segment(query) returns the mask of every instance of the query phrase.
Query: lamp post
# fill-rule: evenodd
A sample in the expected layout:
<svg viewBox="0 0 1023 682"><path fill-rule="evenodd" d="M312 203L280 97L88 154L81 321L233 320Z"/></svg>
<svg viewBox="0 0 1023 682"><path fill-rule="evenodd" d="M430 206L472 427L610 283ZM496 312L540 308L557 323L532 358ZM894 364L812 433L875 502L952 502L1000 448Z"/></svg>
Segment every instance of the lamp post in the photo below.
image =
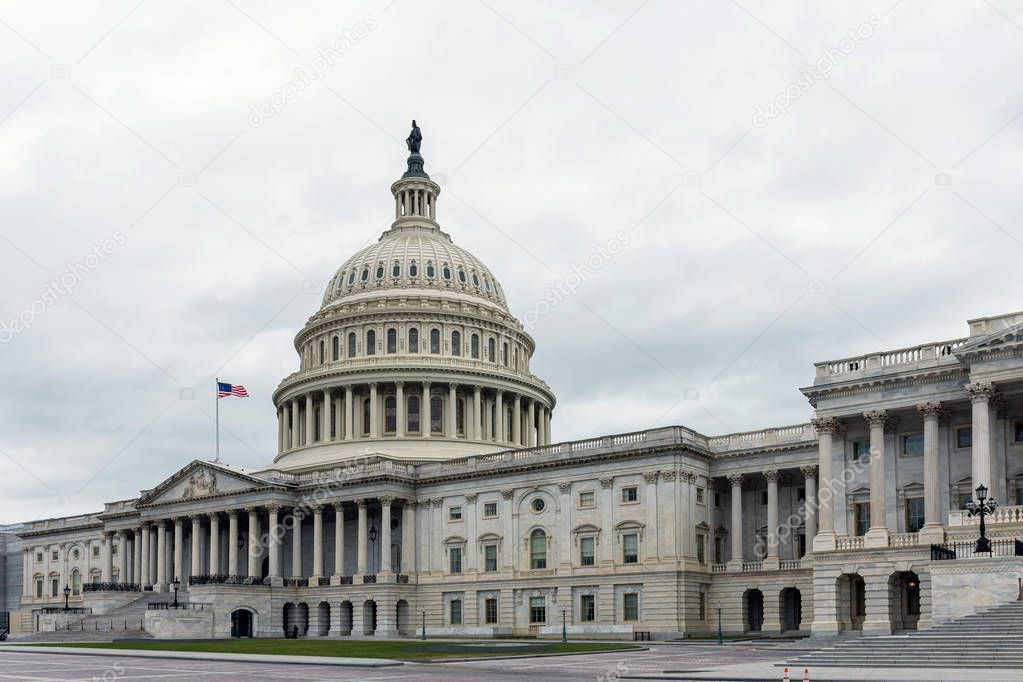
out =
<svg viewBox="0 0 1023 682"><path fill-rule="evenodd" d="M567 644L567 609L564 607L562 607L562 644Z"/></svg>
<svg viewBox="0 0 1023 682"><path fill-rule="evenodd" d="M424 642L426 639L426 611L424 608L422 611L422 625L421 638Z"/></svg>
<svg viewBox="0 0 1023 682"><path fill-rule="evenodd" d="M723 644L722 619L722 611L720 601L717 606L717 644L719 645Z"/></svg>
<svg viewBox="0 0 1023 682"><path fill-rule="evenodd" d="M979 537L976 542L975 553L991 553L991 548L990 540L986 537L985 516L993 513L997 506L996 500L987 498L988 488L981 483L976 489L977 502L971 500L966 503L966 510L971 517L979 517Z"/></svg>
<svg viewBox="0 0 1023 682"><path fill-rule="evenodd" d="M65 599L64 613L69 610L69 597L71 593L71 589L67 584L63 591Z"/></svg>
<svg viewBox="0 0 1023 682"><path fill-rule="evenodd" d="M178 596L178 592L180 585L180 581L176 575L172 581L172 585L174 590L174 601L172 606L176 609L179 608Z"/></svg>

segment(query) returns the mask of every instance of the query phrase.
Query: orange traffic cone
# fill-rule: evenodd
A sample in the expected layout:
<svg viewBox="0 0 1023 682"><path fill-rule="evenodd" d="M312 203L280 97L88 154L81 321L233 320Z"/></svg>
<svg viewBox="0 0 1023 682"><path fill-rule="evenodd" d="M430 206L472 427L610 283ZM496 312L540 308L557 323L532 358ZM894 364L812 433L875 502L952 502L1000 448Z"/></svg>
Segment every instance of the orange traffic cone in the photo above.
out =
<svg viewBox="0 0 1023 682"><path fill-rule="evenodd" d="M784 673L783 682L790 682L789 670L787 667L784 669Z"/></svg>
<svg viewBox="0 0 1023 682"><path fill-rule="evenodd" d="M804 668L803 681L804 682L810 682L810 678L808 670L808 668Z"/></svg>

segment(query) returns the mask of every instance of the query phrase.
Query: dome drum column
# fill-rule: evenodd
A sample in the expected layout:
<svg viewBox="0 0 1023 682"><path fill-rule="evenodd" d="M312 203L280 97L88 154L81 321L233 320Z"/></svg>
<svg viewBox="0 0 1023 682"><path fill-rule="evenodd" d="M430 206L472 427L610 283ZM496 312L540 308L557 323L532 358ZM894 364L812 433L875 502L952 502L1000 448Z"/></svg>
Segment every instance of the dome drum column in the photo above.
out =
<svg viewBox="0 0 1023 682"><path fill-rule="evenodd" d="M299 447L300 443L299 442L299 408L298 397L291 399L291 411L290 434L290 445L292 449Z"/></svg>
<svg viewBox="0 0 1023 682"><path fill-rule="evenodd" d="M448 438L457 438L457 416L456 412L457 406L457 383L449 383L448 388L446 423L446 434Z"/></svg>
<svg viewBox="0 0 1023 682"><path fill-rule="evenodd" d="M513 426L512 440L516 446L521 445L522 444L521 435L522 417L521 412L521 396L517 394L514 397L513 405L512 428Z"/></svg>
<svg viewBox="0 0 1023 682"><path fill-rule="evenodd" d="M313 395L310 393L305 395L305 431L303 441L303 445L309 445L313 443L315 434L315 429L314 418L315 414L313 400Z"/></svg>
<svg viewBox="0 0 1023 682"><path fill-rule="evenodd" d="M375 382L369 384L370 390L370 432L368 435L373 438L378 438L380 435L379 412L378 405L378 384Z"/></svg>
<svg viewBox="0 0 1023 682"><path fill-rule="evenodd" d="M320 441L325 443L330 441L331 425L331 417L332 413L331 406L331 394L329 389L322 392L321 419L321 436Z"/></svg>
<svg viewBox="0 0 1023 682"><path fill-rule="evenodd" d="M473 392L472 430L472 438L476 440L483 440L482 427L482 412L481 397L482 387L475 384Z"/></svg>
<svg viewBox="0 0 1023 682"><path fill-rule="evenodd" d="M404 392L404 383L400 381L395 383L396 406L396 423L395 438L401 438L405 436L406 420L406 406Z"/></svg>

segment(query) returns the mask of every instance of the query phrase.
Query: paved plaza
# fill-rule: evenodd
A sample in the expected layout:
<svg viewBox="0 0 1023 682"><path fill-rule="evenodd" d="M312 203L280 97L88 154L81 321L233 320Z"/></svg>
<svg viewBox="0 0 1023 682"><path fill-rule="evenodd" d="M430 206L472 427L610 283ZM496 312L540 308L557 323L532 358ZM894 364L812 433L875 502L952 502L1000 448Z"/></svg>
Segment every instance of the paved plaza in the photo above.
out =
<svg viewBox="0 0 1023 682"><path fill-rule="evenodd" d="M648 649L634 652L438 663L413 663L381 668L310 665L299 662L266 663L129 657L120 652L102 655L36 653L0 646L0 679L29 682L87 680L115 681L126 680L243 680L254 682L275 680L330 681L447 680L501 681L508 680L597 680L601 682L623 679L783 680L784 669L776 664L792 654L786 646L752 643L718 646L711 644L679 644L653 645ZM810 671L810 679L820 682L827 680L948 680L981 679L990 681L1019 680L1019 671L1014 670L821 668ZM791 673L792 680L802 680L803 670Z"/></svg>

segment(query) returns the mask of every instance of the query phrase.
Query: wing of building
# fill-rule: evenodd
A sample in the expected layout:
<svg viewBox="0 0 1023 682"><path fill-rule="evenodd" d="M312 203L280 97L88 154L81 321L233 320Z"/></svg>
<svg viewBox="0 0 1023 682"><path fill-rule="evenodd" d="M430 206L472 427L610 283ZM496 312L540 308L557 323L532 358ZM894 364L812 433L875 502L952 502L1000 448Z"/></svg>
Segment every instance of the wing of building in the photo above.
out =
<svg viewBox="0 0 1023 682"><path fill-rule="evenodd" d="M424 170L417 141L404 175L392 185L394 221L377 242L355 254L331 277L321 305L297 335L298 369L277 387L278 453L272 467L254 471L199 459L132 498L108 503L100 513L24 523L7 534L6 602L15 634L124 619L155 636L413 636L424 621L431 635L560 634L563 617L570 634L609 637L704 635L722 626L728 632L877 632L923 628L983 604L1015 598L1016 577L1023 577L1023 429L1023 313L972 320L964 338L816 364L813 384L801 390L817 412L811 423L711 437L677 426L556 443L550 434L555 394L530 368L535 342L510 311L499 279L478 258L456 245L438 222L439 187ZM993 551L974 557L979 519L961 511L981 482L1001 505L985 518ZM172 598L188 608L166 610Z"/></svg>

